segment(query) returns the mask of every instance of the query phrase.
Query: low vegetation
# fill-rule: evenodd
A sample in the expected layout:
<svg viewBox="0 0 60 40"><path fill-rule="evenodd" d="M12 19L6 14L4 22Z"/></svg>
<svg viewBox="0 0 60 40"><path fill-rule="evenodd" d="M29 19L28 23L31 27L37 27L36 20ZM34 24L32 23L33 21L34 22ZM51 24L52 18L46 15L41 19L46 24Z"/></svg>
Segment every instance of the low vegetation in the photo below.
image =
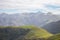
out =
<svg viewBox="0 0 60 40"><path fill-rule="evenodd" d="M0 40L60 40L60 34L58 34L54 35L48 32L44 29L40 28L38 28L35 26L23 26L17 27L13 26L3 27L1 25L0 30Z"/></svg>
<svg viewBox="0 0 60 40"><path fill-rule="evenodd" d="M60 34L54 34L56 35L50 37L50 38L47 39L49 40L60 40Z"/></svg>

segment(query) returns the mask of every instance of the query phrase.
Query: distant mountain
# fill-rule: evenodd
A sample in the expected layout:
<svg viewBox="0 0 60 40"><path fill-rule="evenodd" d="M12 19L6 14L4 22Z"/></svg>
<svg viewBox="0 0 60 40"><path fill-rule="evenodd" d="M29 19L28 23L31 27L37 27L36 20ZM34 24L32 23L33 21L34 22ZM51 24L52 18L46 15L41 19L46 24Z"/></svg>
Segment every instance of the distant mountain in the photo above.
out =
<svg viewBox="0 0 60 40"><path fill-rule="evenodd" d="M59 33L60 33L60 21L56 21L58 22L52 22L48 24L44 25L44 27L43 28L50 32L54 34Z"/></svg>
<svg viewBox="0 0 60 40"><path fill-rule="evenodd" d="M0 26L19 26L26 25L30 25L43 26L46 24L56 21L60 20L60 16L49 13L46 13L38 12L36 13L22 13L18 14L20 13L12 14L8 14L4 13L0 14Z"/></svg>
<svg viewBox="0 0 60 40"><path fill-rule="evenodd" d="M47 38L53 35L51 34L45 30L41 28L38 28L34 26L25 26L17 27L13 27L9 26L11 27L4 27L6 28L1 27L0 30L0 40L38 40L36 39L40 40L41 39L42 40Z"/></svg>

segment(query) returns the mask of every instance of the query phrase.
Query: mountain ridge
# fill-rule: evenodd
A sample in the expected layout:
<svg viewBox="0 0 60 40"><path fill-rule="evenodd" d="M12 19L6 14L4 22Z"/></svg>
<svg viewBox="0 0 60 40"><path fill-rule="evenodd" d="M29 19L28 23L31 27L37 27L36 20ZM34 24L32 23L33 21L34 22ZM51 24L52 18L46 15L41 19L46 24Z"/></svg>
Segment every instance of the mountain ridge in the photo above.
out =
<svg viewBox="0 0 60 40"><path fill-rule="evenodd" d="M58 22L52 22L43 26L42 28L43 28L50 32L54 34L59 33L60 33L60 21L56 21Z"/></svg>
<svg viewBox="0 0 60 40"><path fill-rule="evenodd" d="M14 14L7 14L3 13L1 14L0 15L0 26L16 26L29 25L42 26L43 26L48 23L52 23L51 22L60 20L60 16L51 14L50 13L44 14L46 13L22 13L18 14L20 13Z"/></svg>

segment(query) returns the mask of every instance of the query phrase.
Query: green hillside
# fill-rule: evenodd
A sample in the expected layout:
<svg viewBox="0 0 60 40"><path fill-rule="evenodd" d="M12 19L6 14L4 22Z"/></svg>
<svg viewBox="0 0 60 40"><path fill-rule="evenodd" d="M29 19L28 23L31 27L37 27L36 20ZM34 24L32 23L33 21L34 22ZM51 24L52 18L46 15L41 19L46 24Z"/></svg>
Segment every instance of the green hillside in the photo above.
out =
<svg viewBox="0 0 60 40"><path fill-rule="evenodd" d="M49 38L47 39L49 40L60 40L60 34L57 34L53 36Z"/></svg>
<svg viewBox="0 0 60 40"><path fill-rule="evenodd" d="M20 27L26 29L31 29L31 31L24 37L26 38L30 38L28 39L33 38L47 38L53 35L51 34L45 30L41 28L37 28L36 26L22 26L24 27Z"/></svg>
<svg viewBox="0 0 60 40"><path fill-rule="evenodd" d="M36 39L41 38L42 40L42 38L46 39L51 36L52 36L52 34L41 28L38 28L34 26L22 26L18 27L12 26L14 27L10 26L7 26L9 27L1 27L0 30L0 36L1 40L11 40L9 39L14 40L23 40L24 38L27 39Z"/></svg>

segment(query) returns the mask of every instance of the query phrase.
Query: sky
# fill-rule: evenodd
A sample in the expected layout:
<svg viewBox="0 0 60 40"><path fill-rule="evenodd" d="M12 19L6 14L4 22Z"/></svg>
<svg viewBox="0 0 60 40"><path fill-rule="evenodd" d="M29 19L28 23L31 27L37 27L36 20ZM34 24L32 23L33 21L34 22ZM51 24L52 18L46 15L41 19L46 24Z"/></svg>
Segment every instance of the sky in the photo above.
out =
<svg viewBox="0 0 60 40"><path fill-rule="evenodd" d="M9 13L20 13L31 12L35 12L40 11L45 13L50 12L52 12L54 14L60 14L60 0L0 0L0 13L4 13L2 12Z"/></svg>

